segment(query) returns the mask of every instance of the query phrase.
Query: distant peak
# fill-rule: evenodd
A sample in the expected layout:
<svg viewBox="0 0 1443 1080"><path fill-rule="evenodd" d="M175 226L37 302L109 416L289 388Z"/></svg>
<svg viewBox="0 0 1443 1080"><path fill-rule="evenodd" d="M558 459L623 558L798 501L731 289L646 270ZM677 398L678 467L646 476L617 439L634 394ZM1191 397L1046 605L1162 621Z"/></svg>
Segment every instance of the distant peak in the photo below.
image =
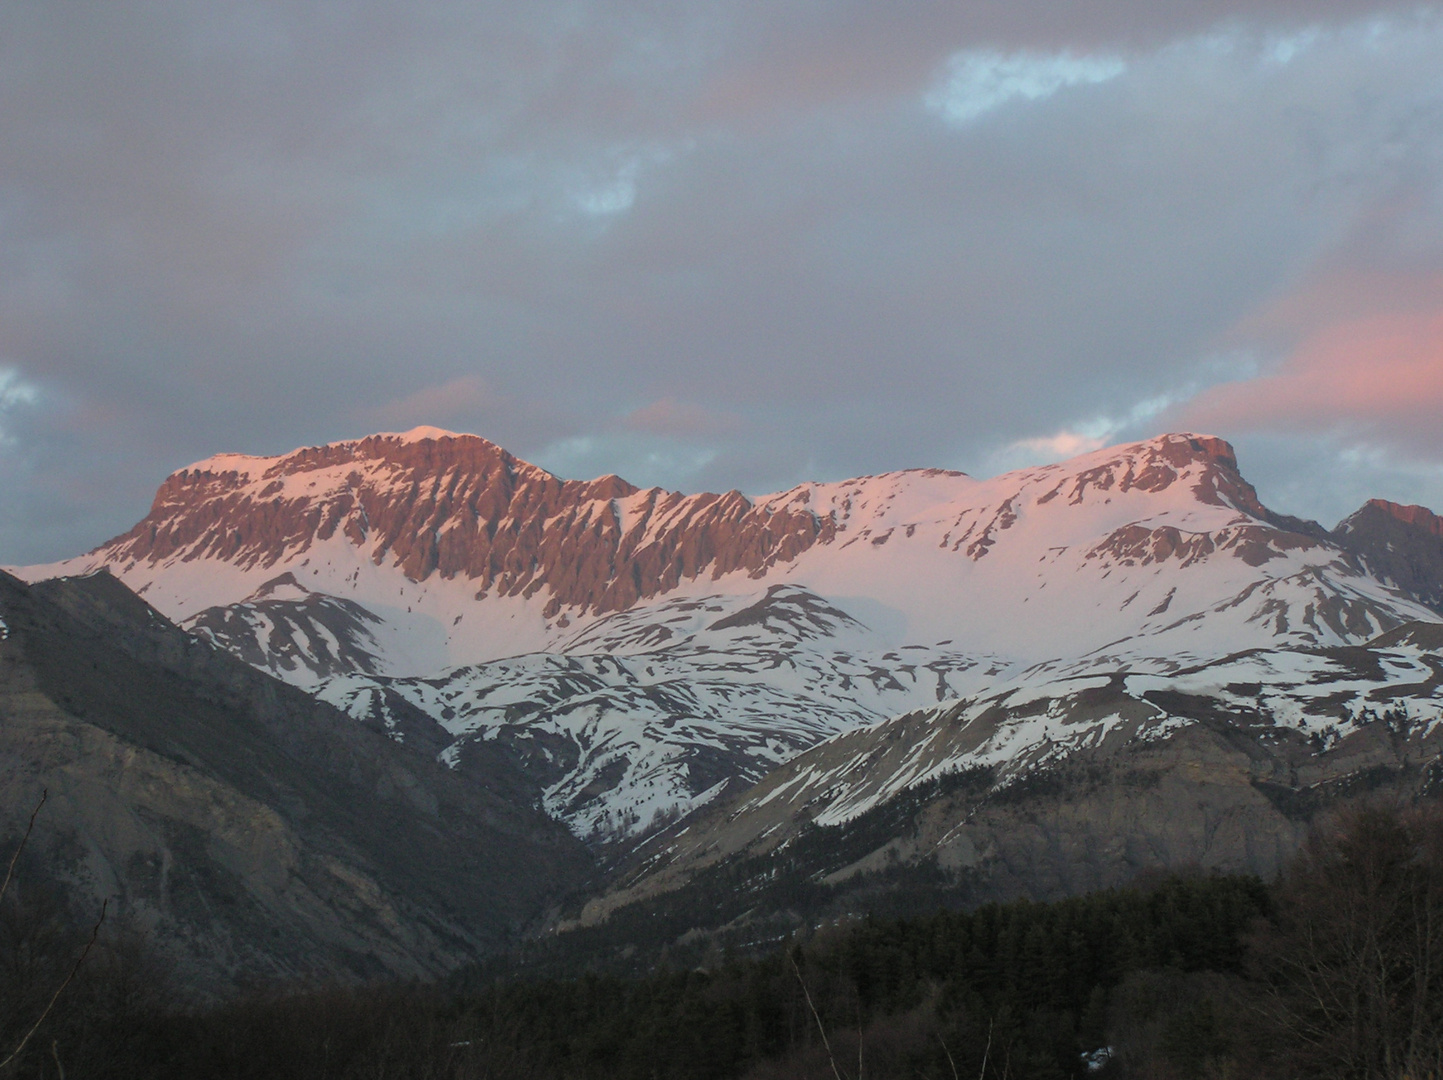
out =
<svg viewBox="0 0 1443 1080"><path fill-rule="evenodd" d="M1028 466L1012 471L1011 475L1025 476L1037 473L1086 475L1098 469L1111 469L1121 466L1151 468L1159 465L1179 471L1195 465L1218 466L1232 473L1239 472L1235 451L1229 442L1216 436L1186 432L1163 434L1132 442L1109 445L1048 464Z"/></svg>
<svg viewBox="0 0 1443 1080"><path fill-rule="evenodd" d="M1351 521L1370 510L1383 513L1394 519L1437 536L1443 537L1443 519L1427 508L1419 505L1401 504L1382 499L1371 499L1357 512L1346 520Z"/></svg>
<svg viewBox="0 0 1443 1080"><path fill-rule="evenodd" d="M293 573L288 571L267 581L241 602L252 603L269 600L303 600L314 594L300 584Z"/></svg>

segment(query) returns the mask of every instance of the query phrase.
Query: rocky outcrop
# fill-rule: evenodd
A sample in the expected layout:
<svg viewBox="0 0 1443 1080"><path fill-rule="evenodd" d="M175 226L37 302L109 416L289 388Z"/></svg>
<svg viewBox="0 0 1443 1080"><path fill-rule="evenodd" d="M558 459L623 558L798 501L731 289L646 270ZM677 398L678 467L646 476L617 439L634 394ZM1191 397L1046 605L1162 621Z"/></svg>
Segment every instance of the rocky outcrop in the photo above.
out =
<svg viewBox="0 0 1443 1080"><path fill-rule="evenodd" d="M1125 453L1071 476L1039 501L1046 501L1062 493L1071 504L1081 503L1088 488L1123 493L1133 490L1160 492L1171 486L1188 466L1198 464L1212 466L1203 472L1195 488L1200 501L1214 505L1224 504L1254 512L1262 510L1255 491L1239 474L1235 452L1229 442L1210 436L1179 435L1164 437L1136 447L1127 447Z"/></svg>

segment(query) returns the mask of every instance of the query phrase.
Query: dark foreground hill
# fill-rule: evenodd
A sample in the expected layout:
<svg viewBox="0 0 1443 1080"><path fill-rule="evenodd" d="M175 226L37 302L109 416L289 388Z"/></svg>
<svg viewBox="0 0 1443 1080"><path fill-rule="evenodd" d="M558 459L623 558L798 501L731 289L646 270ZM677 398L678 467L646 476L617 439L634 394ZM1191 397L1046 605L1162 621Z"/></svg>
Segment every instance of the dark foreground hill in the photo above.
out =
<svg viewBox="0 0 1443 1080"><path fill-rule="evenodd" d="M48 1065L65 1060L70 1076L181 1077L440 1080L956 1080L1203 1080L1237 1076L1269 1080L1384 1080L1437 1078L1443 1058L1443 946L1435 929L1443 918L1443 818L1429 802L1399 812L1375 801L1318 828L1279 881L1205 875L1175 876L1046 904L1022 901L912 918L851 920L781 942L756 957L719 957L707 966L672 966L628 977L590 973L542 979L533 964L467 972L440 984L410 984L255 995L210 1010L169 1013L149 1007L105 1018L75 1004L53 1020L23 1063L31 1075L57 1075ZM0 1052L7 1043L4 1009L0 1007Z"/></svg>
<svg viewBox="0 0 1443 1080"><path fill-rule="evenodd" d="M42 790L49 790L22 868L31 887L42 877L84 912L110 899L110 918L141 932L169 959L181 981L201 993L224 993L255 981L437 976L503 946L558 893L575 886L590 868L590 858L568 832L529 805L504 767L469 769L466 779L406 746L176 628L107 573L29 585L0 572L0 836L17 840Z"/></svg>

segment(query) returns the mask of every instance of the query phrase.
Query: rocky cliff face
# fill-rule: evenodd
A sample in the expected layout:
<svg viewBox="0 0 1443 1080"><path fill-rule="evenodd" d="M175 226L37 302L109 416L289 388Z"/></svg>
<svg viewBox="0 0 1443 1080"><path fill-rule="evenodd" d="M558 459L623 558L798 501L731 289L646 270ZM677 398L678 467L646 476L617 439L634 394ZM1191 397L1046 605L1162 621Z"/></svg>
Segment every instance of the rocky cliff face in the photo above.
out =
<svg viewBox="0 0 1443 1080"><path fill-rule="evenodd" d="M830 524L804 509L755 507L738 492L687 496L655 489L641 490L613 475L586 482L561 480L479 437L424 430L403 436L381 436L301 450L275 459L221 455L175 473L164 482L147 517L97 552L104 563L121 566L202 560L246 570L289 564L337 535L345 538L377 565L393 565L408 581L462 577L477 596L529 597L546 589L545 616L554 616L565 607L599 613L623 609L700 574L756 573L831 537Z"/></svg>
<svg viewBox="0 0 1443 1080"><path fill-rule="evenodd" d="M47 874L62 882L85 910L111 897L111 912L150 932L194 990L223 994L246 979L436 976L504 945L548 900L588 874L591 860L566 831L532 808L520 780L504 770L464 777L176 628L107 574L29 586L0 573L0 836L17 837L42 788L50 792L30 847Z"/></svg>
<svg viewBox="0 0 1443 1080"><path fill-rule="evenodd" d="M548 590L547 616L570 606L592 614L621 610L705 573L713 579L739 570L755 577L818 544L835 541L857 503L853 497L827 500L829 485L808 485L753 503L739 493L683 495L654 488L643 491L612 475L586 482L561 480L478 437L423 430L304 449L274 459L221 455L172 474L160 487L149 514L129 532L100 547L91 560L116 567L201 560L249 570L291 563L317 545L341 534L377 564L392 564L412 583L436 575L473 581L477 595L526 596ZM1263 515L1254 490L1238 473L1234 451L1222 440L1203 436L1160 440L1062 476L1036 499L1040 505L1058 498L1077 506L1091 492L1162 492L1186 480L1191 497L1207 505ZM1017 517L1011 500L1004 499L990 519L948 540L974 560L981 559ZM961 474L919 469L920 476L966 480Z"/></svg>
<svg viewBox="0 0 1443 1080"><path fill-rule="evenodd" d="M1169 435L983 481L943 470L915 470L793 489L749 500L737 493L688 495L636 488L613 476L585 482L560 480L479 438L424 429L259 458L222 454L170 476L142 523L87 556L24 572L30 578L108 568L169 617L206 629L216 640L304 686L345 670L428 677L462 665L530 651L555 651L595 619L677 596L760 594L769 583L799 585L839 605L897 645L948 641L964 649L1042 661L1159 633L1198 642L1362 639L1416 616L1402 591L1385 589L1326 536L1268 512L1239 472L1231 446L1207 435Z"/></svg>

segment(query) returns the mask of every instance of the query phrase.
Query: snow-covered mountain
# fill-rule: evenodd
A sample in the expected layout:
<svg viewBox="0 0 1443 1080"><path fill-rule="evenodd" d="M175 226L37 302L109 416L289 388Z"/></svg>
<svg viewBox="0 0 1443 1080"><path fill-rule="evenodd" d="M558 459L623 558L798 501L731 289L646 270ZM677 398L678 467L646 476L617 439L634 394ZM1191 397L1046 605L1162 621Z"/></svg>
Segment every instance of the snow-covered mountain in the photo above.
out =
<svg viewBox="0 0 1443 1080"><path fill-rule="evenodd" d="M760 599L723 595L677 598L597 620L555 652L539 652L463 667L438 678L389 678L360 674L329 679L318 688L320 696L364 720L378 720L405 741L414 722L429 732L436 721L446 733L442 759L464 768L472 754L502 752L540 785L543 806L583 836L602 838L635 833L668 822L727 790L759 779L776 766L824 739L920 705L945 700L986 685L1006 664L938 647L881 648L866 628L804 588L776 584Z"/></svg>
<svg viewBox="0 0 1443 1080"><path fill-rule="evenodd" d="M691 940L703 934L773 935L799 924L798 904L829 914L866 910L880 892L921 883L923 902L937 903L939 883L953 903L1021 895L1058 896L1125 883L1141 870L1191 867L1274 876L1297 848L1316 813L1362 792L1401 802L1440 794L1443 778L1443 624L1413 622L1363 646L1253 649L1175 671L1128 661L1065 672L1043 666L995 683L980 693L839 734L784 763L751 788L732 793L638 846L602 894L591 898L568 925L596 925L620 913L683 911Z"/></svg>
<svg viewBox="0 0 1443 1080"><path fill-rule="evenodd" d="M1113 665L1165 674L1243 650L1357 645L1406 622L1439 618L1317 527L1270 514L1238 471L1231 447L1207 435L1168 435L986 480L940 470L915 470L797 488L760 498L641 490L616 477L563 481L477 437L423 429L262 458L222 454L172 475L138 526L86 556L21 572L30 579L108 569L165 614L253 663L366 717L463 769L471 755L503 753L525 766L544 805L582 835L632 833L707 801L732 781L751 781L812 744L885 717L979 694L1000 680L1070 677Z"/></svg>
<svg viewBox="0 0 1443 1080"><path fill-rule="evenodd" d="M741 815L774 803L772 815L807 807L806 819L823 826L842 824L878 806L903 791L956 772L983 766L994 771L999 791L1013 781L1109 740L1156 741L1213 717L1224 717L1243 727L1258 725L1304 738L1321 756L1366 726L1380 722L1401 734L1423 738L1443 727L1443 699L1435 696L1443 675L1437 652L1443 635L1430 633L1420 647L1416 626L1406 636L1384 635L1372 649L1300 649L1252 650L1170 673L1123 668L1048 679L1035 672L994 685L977 696L851 731L793 761L739 801Z"/></svg>

